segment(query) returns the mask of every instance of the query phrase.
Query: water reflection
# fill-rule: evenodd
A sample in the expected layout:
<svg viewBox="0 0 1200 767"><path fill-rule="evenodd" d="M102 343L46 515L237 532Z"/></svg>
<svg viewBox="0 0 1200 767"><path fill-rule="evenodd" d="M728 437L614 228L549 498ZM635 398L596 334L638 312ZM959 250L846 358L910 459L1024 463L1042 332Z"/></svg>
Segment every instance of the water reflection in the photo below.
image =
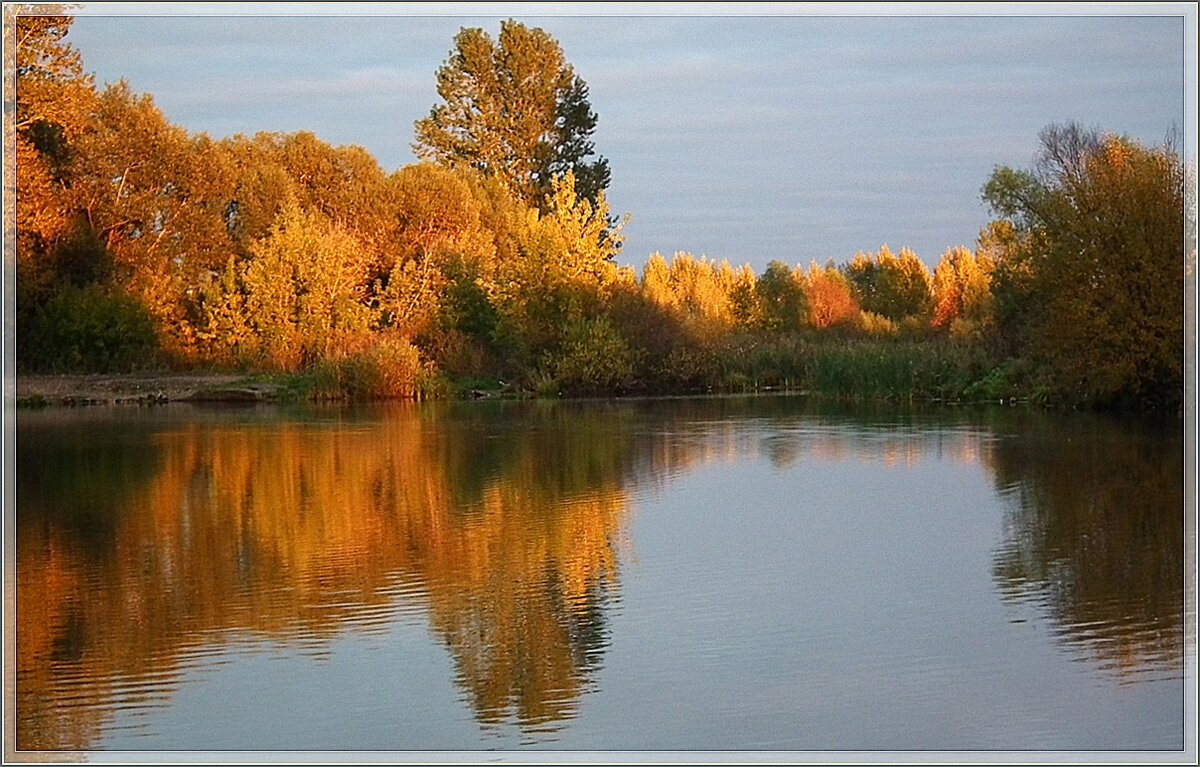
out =
<svg viewBox="0 0 1200 767"><path fill-rule="evenodd" d="M630 453L621 443L627 435L601 413L564 422L559 412L534 407L518 413L438 420L412 408L394 409L381 418L253 423L100 421L81 433L28 417L20 425L18 552L18 748L87 748L111 707L141 705L169 694L198 647L229 642L242 635L305 646L318 655L339 632L383 626L401 609L423 609L453 655L462 687L482 722L513 720L526 727L568 718L607 642L602 608L615 594L622 519L629 504L620 485Z"/></svg>
<svg viewBox="0 0 1200 767"><path fill-rule="evenodd" d="M21 749L89 749L112 722L112 713L166 705L189 670L211 665L240 644L269 643L321 657L340 635L384 632L400 618L428 625L449 651L458 690L484 728L514 724L526 733L554 732L578 714L584 694L597 688L620 591L633 499L705 467L765 459L775 472L809 462L898 470L928 461L982 466L1008 503L993 575L1006 601L1048 616L1069 647L1079 647L1120 673L1179 668L1182 655L1182 447L1169 433L1074 414L1061 420L1040 413L831 409L788 397L610 403L479 403L302 412L163 410L23 413L18 421L17 520L17 746Z"/></svg>
<svg viewBox="0 0 1200 767"><path fill-rule="evenodd" d="M1123 681L1135 681L1140 674L1177 676L1183 658L1183 579L1184 575L1183 454L1180 424L1146 424L1078 414L1057 418L1042 415L1011 421L1006 432L986 455L998 489L1009 499L1004 523L1005 539L995 556L994 574L1005 601L1048 619L1069 650L1095 658L1101 667Z"/></svg>

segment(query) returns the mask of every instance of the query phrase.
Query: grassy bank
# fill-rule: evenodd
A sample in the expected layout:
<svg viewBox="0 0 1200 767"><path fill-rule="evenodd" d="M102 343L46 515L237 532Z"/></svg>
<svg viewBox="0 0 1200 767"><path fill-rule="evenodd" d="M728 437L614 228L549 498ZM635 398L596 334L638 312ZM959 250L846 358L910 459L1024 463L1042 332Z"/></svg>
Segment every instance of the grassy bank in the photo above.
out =
<svg viewBox="0 0 1200 767"><path fill-rule="evenodd" d="M336 364L324 363L299 373L178 373L107 375L18 376L18 404L28 406L98 404L156 404L169 401L238 402L369 401L388 399L506 398L742 393L786 391L842 400L925 401L994 401L1013 398L1038 400L1037 392L1021 382L1020 368L999 365L979 348L939 339L843 339L760 335L725 339L721 344L675 352L663 359L643 359L629 380L604 388L573 385L541 376L510 382L497 377L447 378L423 367L404 349L353 358Z"/></svg>

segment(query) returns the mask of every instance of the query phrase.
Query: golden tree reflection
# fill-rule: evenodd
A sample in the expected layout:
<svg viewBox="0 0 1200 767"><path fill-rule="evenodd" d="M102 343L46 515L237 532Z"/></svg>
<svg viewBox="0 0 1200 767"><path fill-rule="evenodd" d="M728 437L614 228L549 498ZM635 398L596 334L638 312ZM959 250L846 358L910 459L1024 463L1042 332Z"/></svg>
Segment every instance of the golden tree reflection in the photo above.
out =
<svg viewBox="0 0 1200 767"><path fill-rule="evenodd" d="M551 403L402 404L359 411L258 412L27 413L18 421L17 520L17 747L23 749L86 749L98 743L119 709L154 707L170 699L186 674L243 642L322 655L340 634L387 630L402 610L426 620L453 660L458 687L479 723L541 731L559 727L577 714L582 696L593 687L609 641L608 616L617 598L633 495L705 466L763 460L782 473L804 463L853 463L864 471L902 471L921 462L982 464L1009 503L1004 542L995 555L994 575L1004 600L1046 611L1062 640L1120 673L1178 667L1182 656L1182 448L1175 434L1076 414L1064 420L1033 412L931 414L822 410L795 398L555 405Z"/></svg>
<svg viewBox="0 0 1200 767"><path fill-rule="evenodd" d="M481 721L498 721L512 715L521 725L544 724L570 715L603 648L602 606L617 581L617 547L628 502L622 486L632 453L605 418L533 419L543 428L490 434L461 419L432 419L401 405L381 419L231 425L189 422L155 433L137 463L119 448L140 438L136 428L104 425L105 441L88 446L86 436L30 426L22 429L18 580L18 746L23 749L87 748L114 704L130 705L132 694L167 695L201 641L220 643L243 636L318 647L349 626L367 627L394 614L398 585L414 585L458 666L460 681ZM71 694L88 705L59 705Z"/></svg>

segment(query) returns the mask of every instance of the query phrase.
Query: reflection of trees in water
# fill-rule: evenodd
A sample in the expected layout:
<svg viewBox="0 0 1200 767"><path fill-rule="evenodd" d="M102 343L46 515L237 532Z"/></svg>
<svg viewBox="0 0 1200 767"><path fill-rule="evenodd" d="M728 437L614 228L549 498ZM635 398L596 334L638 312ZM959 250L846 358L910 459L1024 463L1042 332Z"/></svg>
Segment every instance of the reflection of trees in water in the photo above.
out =
<svg viewBox="0 0 1200 767"><path fill-rule="evenodd" d="M995 440L986 458L1000 492L1011 499L1005 518L1005 541L995 554L994 576L1006 602L1031 605L1048 616L1065 643L1096 656L1104 666L1121 675L1148 670L1179 669L1183 651L1183 454L1180 424L1151 426L1072 413L1059 419L1033 413L1007 435Z"/></svg>
<svg viewBox="0 0 1200 767"><path fill-rule="evenodd" d="M1076 415L1060 421L1037 414L1006 414L990 425L966 414L917 414L897 410L833 412L793 399L730 399L613 403L474 403L372 410L360 418L337 411L308 422L230 417L99 421L84 430L47 428L31 415L18 423L17 744L21 749L84 748L95 742L114 708L169 700L182 672L236 642L267 640L321 654L339 632L385 629L398 609L420 608L452 654L459 686L480 721L551 730L574 715L609 642L605 614L615 599L631 488L658 485L697 466L761 454L781 469L801 460L864 461L892 467L927 459L973 462L982 456L1002 491L1020 500L1009 513L1009 541L996 557L996 577L1008 599L1042 598L1070 641L1085 640L1109 658L1180 660L1182 590L1181 449L1161 436Z"/></svg>
<svg viewBox="0 0 1200 767"><path fill-rule="evenodd" d="M108 423L89 433L23 426L18 495L18 746L23 749L88 747L113 707L171 695L182 669L214 645L251 637L319 649L341 630L387 624L402 590L423 604L458 664L461 683L481 719L541 724L570 714L607 640L601 610L616 583L616 551L627 506L622 481L636 455L626 432L606 414L574 416L532 411L472 422L471 417L426 418L427 409L395 408L382 419L334 423L160 424L153 434L129 426L128 442L152 445L147 460L110 448L108 440L126 429ZM77 469L99 483L78 482Z"/></svg>

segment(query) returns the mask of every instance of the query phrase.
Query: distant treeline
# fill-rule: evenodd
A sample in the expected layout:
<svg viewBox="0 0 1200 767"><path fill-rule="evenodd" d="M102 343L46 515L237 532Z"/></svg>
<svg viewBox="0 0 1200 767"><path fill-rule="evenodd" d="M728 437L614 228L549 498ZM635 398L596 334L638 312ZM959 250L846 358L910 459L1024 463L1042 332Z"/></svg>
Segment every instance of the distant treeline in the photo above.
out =
<svg viewBox="0 0 1200 767"><path fill-rule="evenodd" d="M1184 220L1189 180L1177 151L1066 124L1042 131L1042 152L1031 170L996 169L982 191L996 216L974 246L947 249L932 273L912 251L859 253L843 263L795 265L774 259L762 274L683 253L650 256L640 273L616 264L623 222L611 216L604 194L610 177L605 159L590 159L595 121L583 83L545 32L506 21L496 42L479 29L463 29L436 79L443 102L416 124L418 162L387 175L363 148L329 146L309 133L240 135L218 141L170 125L148 96L133 93L123 81L98 90L65 38L70 16L16 16L17 69L16 148L17 349L19 370L100 372L155 368L244 370L312 374L319 396L419 396L459 385L504 385L542 394L608 394L789 387L855 397L1008 398L1097 406L1178 405L1183 387L1185 252L1194 254L1194 222Z"/></svg>

